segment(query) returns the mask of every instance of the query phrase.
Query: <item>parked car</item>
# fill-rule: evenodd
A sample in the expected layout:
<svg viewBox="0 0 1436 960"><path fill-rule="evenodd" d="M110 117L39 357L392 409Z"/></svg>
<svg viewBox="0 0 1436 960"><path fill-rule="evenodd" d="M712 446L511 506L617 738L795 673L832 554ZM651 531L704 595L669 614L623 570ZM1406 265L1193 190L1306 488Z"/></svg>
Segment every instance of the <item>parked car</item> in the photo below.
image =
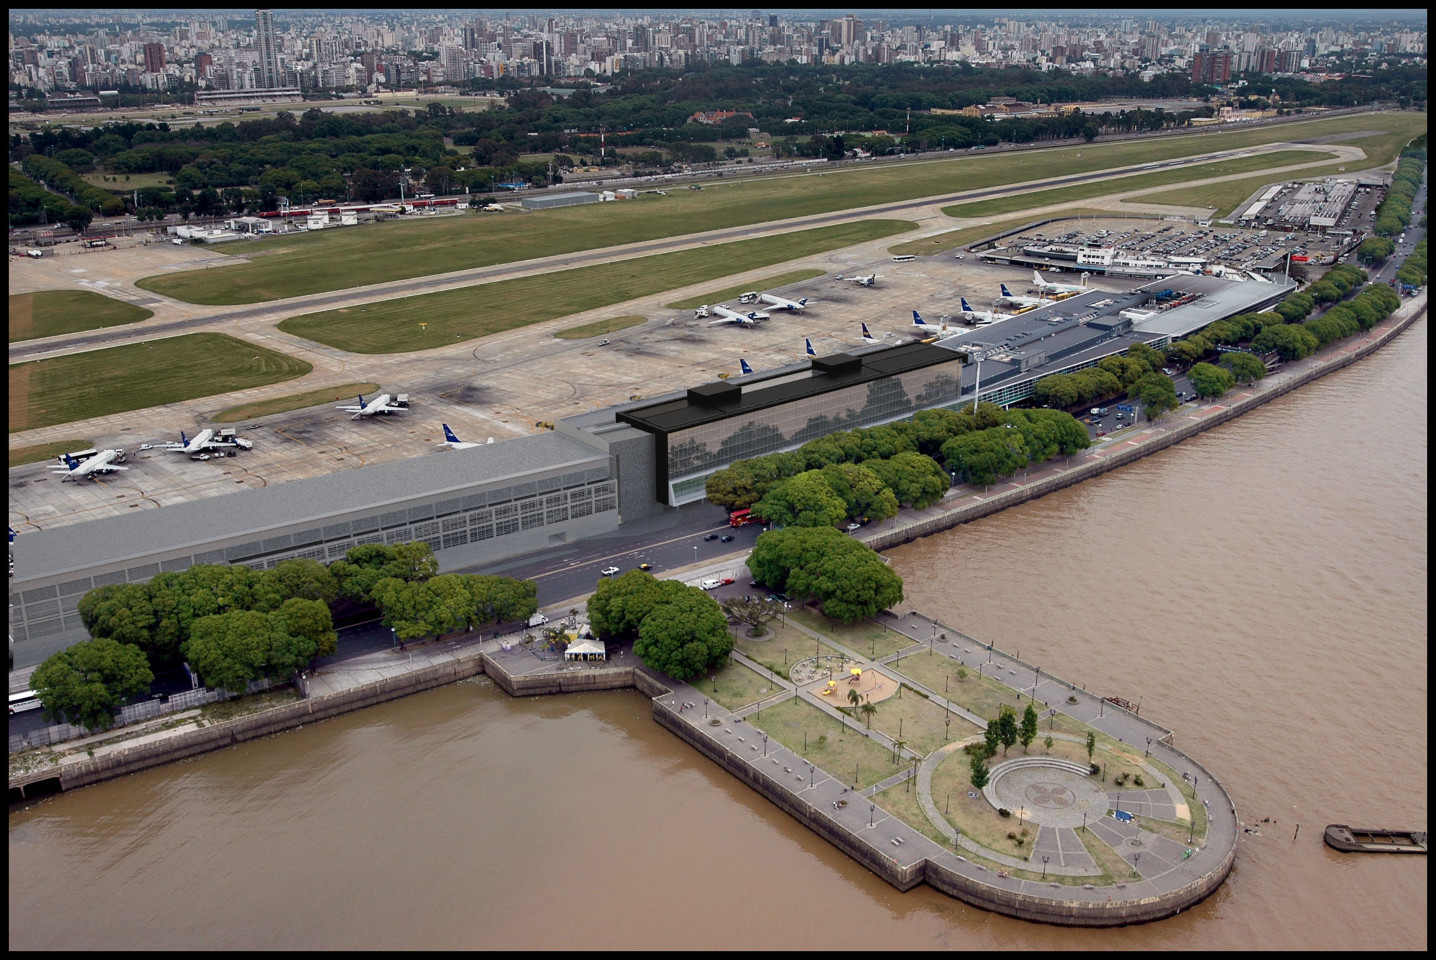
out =
<svg viewBox="0 0 1436 960"><path fill-rule="evenodd" d="M715 541L719 539L719 535L715 533L711 533L703 536L703 541L708 542Z"/></svg>
<svg viewBox="0 0 1436 960"><path fill-rule="evenodd" d="M849 532L853 532L861 529L862 525L856 522L852 522L847 525L846 530Z"/></svg>
<svg viewBox="0 0 1436 960"><path fill-rule="evenodd" d="M720 542L724 542L725 543L734 541L734 536L730 534L725 534L719 538Z"/></svg>
<svg viewBox="0 0 1436 960"><path fill-rule="evenodd" d="M700 584L700 587L704 590L713 590L723 585L722 580L716 578L704 579Z"/></svg>
<svg viewBox="0 0 1436 960"><path fill-rule="evenodd" d="M616 566L609 566L601 570L601 574L604 576L616 576L621 570Z"/></svg>
<svg viewBox="0 0 1436 960"><path fill-rule="evenodd" d="M652 571L652 564L645 562L639 564L636 569L643 571Z"/></svg>
<svg viewBox="0 0 1436 960"><path fill-rule="evenodd" d="M730 585L735 583L735 579L731 577L725 577L721 579L721 585Z"/></svg>

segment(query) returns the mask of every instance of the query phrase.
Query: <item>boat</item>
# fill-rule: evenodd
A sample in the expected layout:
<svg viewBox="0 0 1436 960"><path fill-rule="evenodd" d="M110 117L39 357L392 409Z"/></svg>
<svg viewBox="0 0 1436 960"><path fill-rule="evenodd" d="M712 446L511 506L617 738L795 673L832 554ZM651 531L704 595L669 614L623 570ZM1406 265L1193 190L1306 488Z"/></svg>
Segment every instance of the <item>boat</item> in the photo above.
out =
<svg viewBox="0 0 1436 960"><path fill-rule="evenodd" d="M1332 824L1325 827L1324 838L1326 844L1334 849L1346 852L1400 853L1427 854L1427 833L1423 831L1393 830L1351 827L1345 824Z"/></svg>

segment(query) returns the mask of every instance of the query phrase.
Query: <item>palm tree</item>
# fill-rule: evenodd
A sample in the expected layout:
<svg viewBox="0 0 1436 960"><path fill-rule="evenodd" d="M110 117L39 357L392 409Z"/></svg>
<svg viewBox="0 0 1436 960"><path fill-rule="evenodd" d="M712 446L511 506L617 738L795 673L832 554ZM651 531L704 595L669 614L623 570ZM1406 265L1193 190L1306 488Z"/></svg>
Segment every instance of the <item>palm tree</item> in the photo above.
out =
<svg viewBox="0 0 1436 960"><path fill-rule="evenodd" d="M903 750L907 744L906 740L900 737L893 740L894 762L901 756Z"/></svg>
<svg viewBox="0 0 1436 960"><path fill-rule="evenodd" d="M870 730L870 724L871 716L877 712L877 707L870 702L865 702L858 708L864 716L866 721L866 725Z"/></svg>
<svg viewBox="0 0 1436 960"><path fill-rule="evenodd" d="M862 694L855 688L850 688L848 691L847 697L850 703L854 708L858 708L862 701Z"/></svg>

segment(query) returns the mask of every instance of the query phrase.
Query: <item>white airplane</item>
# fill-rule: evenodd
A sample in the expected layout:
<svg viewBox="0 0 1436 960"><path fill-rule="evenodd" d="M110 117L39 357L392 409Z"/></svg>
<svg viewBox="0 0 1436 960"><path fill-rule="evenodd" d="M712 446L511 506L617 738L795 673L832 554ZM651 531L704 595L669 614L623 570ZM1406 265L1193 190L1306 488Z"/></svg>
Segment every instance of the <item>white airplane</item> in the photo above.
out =
<svg viewBox="0 0 1436 960"><path fill-rule="evenodd" d="M924 320L917 311L913 309L913 327L924 335L943 335L947 333L949 328L946 322L948 318L944 317L936 324Z"/></svg>
<svg viewBox="0 0 1436 960"><path fill-rule="evenodd" d="M713 324L720 323L733 323L741 325L756 325L771 318L768 313L759 311L751 311L744 313L733 311L720 304L711 309L720 318L709 322Z"/></svg>
<svg viewBox="0 0 1436 960"><path fill-rule="evenodd" d="M1011 293L1005 284L1000 284L1001 295L999 299L1023 307L1033 307L1047 305L1057 301L1039 297L1028 297L1015 295Z"/></svg>
<svg viewBox="0 0 1436 960"><path fill-rule="evenodd" d="M740 369L741 375L748 375L754 372L749 364L742 358L740 358Z"/></svg>
<svg viewBox="0 0 1436 960"><path fill-rule="evenodd" d="M883 341L871 335L865 323L860 323L861 329L861 339L863 343L871 345L881 345Z"/></svg>
<svg viewBox="0 0 1436 960"><path fill-rule="evenodd" d="M1080 285L1046 282L1039 272L1034 270L1034 284L1039 293L1052 294L1082 293L1087 290L1086 282L1087 274L1082 273Z"/></svg>
<svg viewBox="0 0 1436 960"><path fill-rule="evenodd" d="M851 276L846 276L842 274L838 274L836 280L854 282L862 286L870 287L874 285L875 280L879 278L877 274L863 276L859 275Z"/></svg>
<svg viewBox="0 0 1436 960"><path fill-rule="evenodd" d="M121 449L105 449L82 461L77 461L67 454L60 458L66 466L51 468L52 472L63 474L61 480L76 480L98 474L125 470L129 468L117 465L125 459L125 451Z"/></svg>
<svg viewBox="0 0 1436 960"><path fill-rule="evenodd" d="M763 293L759 297L763 302L779 309L791 311L799 311L804 310L809 298L804 298L798 301L793 301L767 293Z"/></svg>
<svg viewBox="0 0 1436 960"><path fill-rule="evenodd" d="M391 396L386 393L379 395L373 400L366 403L362 395L358 395L358 405L340 405L335 408L354 413L352 420L358 420L366 416L407 411L407 407L389 404Z"/></svg>
<svg viewBox="0 0 1436 960"><path fill-rule="evenodd" d="M985 325L1007 319L1013 315L990 311L979 311L972 308L964 298L960 298L961 308L963 314L976 325Z"/></svg>
<svg viewBox="0 0 1436 960"><path fill-rule="evenodd" d="M140 450L159 449L190 454L195 454L212 450L234 447L245 450L253 449L252 441L239 437L215 439L215 430L207 428L198 433L193 439L187 438L185 432L181 430L181 440L177 442L169 442L157 444L141 444Z"/></svg>
<svg viewBox="0 0 1436 960"><path fill-rule="evenodd" d="M443 444L453 449L464 449L471 448L483 445L476 442L464 442L459 440L448 424L442 424L443 430L446 438ZM494 441L491 436L486 442L491 445Z"/></svg>

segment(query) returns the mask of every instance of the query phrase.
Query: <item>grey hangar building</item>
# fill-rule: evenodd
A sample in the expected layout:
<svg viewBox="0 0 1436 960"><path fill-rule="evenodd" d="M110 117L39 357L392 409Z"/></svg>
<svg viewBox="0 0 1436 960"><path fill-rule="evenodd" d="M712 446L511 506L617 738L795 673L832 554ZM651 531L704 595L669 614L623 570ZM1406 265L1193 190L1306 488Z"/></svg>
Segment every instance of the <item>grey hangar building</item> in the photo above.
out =
<svg viewBox="0 0 1436 960"><path fill-rule="evenodd" d="M115 583L143 583L159 573L207 563L241 563L262 569L299 556L331 563L359 544L426 541L445 570L473 569L618 530L621 523L653 516L703 499L706 477L738 460L790 449L829 433L896 422L920 410L972 404L975 399L1007 406L1028 399L1039 377L1086 368L1139 342L1159 348L1218 319L1264 309L1294 290L1296 285L1181 275L1121 294L1092 290L993 324L922 342L863 348L557 420L552 431L466 450L454 450L119 516L22 533L11 541L10 646L12 669L30 666L87 637L76 604L89 589Z"/></svg>

